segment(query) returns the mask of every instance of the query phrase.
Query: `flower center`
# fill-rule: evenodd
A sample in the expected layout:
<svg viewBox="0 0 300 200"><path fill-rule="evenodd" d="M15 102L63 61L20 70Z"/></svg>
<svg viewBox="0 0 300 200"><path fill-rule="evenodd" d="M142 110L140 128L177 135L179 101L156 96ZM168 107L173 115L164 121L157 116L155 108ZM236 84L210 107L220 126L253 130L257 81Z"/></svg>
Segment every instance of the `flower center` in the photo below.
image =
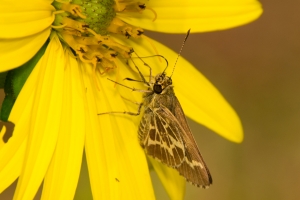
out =
<svg viewBox="0 0 300 200"><path fill-rule="evenodd" d="M87 24L88 24L89 28L93 30L97 33L101 35L105 35L109 33L108 32L107 29L113 19L116 15L116 13L113 7L115 3L114 0L92 0L88 1L80 0L73 0L73 3L79 5L82 9L82 14L87 17L84 19L79 18L78 21L81 21Z"/></svg>
<svg viewBox="0 0 300 200"><path fill-rule="evenodd" d="M55 19L52 26L57 32L63 43L69 46L81 61L87 63L92 63L94 70L99 69L100 73L102 74L112 69L116 68L115 59L118 55L124 58L129 58L134 49L120 44L110 38L109 34L121 34L127 38L134 37L139 37L144 33L143 29L132 26L124 22L115 16L117 12L142 12L145 8L145 4L140 3L133 0L74 0L70 2L59 0L55 0L52 5L56 8Z"/></svg>

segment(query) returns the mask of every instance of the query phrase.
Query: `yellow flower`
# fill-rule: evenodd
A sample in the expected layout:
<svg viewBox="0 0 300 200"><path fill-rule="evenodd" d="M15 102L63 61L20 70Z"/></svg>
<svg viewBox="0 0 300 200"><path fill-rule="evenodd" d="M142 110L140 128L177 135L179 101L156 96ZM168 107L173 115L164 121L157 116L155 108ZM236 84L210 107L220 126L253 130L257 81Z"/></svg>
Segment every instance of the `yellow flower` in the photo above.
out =
<svg viewBox="0 0 300 200"><path fill-rule="evenodd" d="M175 0L171 1L155 0L145 1L146 5L133 0L98 0L78 0L68 1L36 0L22 1L1 0L0 5L0 71L4 72L28 64L36 54L38 61L19 94L15 102L8 119L16 125L12 137L6 142L0 141L0 193L19 177L14 199L32 199L44 179L42 199L73 199L80 171L83 149L86 154L93 199L155 199L148 170L147 159L137 139L137 125L140 117L117 115L97 115L102 112L132 110L137 109L122 98L120 94L137 102L141 101L141 94L129 91L121 87L115 87L107 78L120 81L126 77L138 77L135 69L130 61L133 50L140 56L160 54L169 60L177 58L175 52L143 35L143 28L151 30L173 33L184 33L190 28L194 32L220 30L244 24L257 18L263 11L256 0L217 0L213 1L203 0ZM180 57L173 77L176 93L187 115L194 120L232 141L241 142L243 138L242 128L238 116L213 85L187 61ZM171 199L183 199L185 180L174 170L159 164L155 161L151 161L163 183ZM146 62L150 65L154 73L162 72L166 64L157 58L147 58ZM144 74L149 74L147 68L138 64Z"/></svg>

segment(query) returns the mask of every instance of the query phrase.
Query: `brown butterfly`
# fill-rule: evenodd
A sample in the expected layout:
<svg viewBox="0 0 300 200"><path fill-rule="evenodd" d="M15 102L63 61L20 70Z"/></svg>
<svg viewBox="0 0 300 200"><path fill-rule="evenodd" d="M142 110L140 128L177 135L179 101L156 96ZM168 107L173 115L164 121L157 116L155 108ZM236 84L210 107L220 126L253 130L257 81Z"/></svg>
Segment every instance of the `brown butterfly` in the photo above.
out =
<svg viewBox="0 0 300 200"><path fill-rule="evenodd" d="M150 89L151 93L145 93L143 104L145 110L139 126L138 132L140 144L147 154L167 165L174 168L191 183L199 187L207 187L213 182L209 171L202 157L192 134L181 106L174 92L171 78L162 73L157 75L153 84L150 84Z"/></svg>
<svg viewBox="0 0 300 200"><path fill-rule="evenodd" d="M139 106L138 113L128 112L108 112L111 113L121 113L133 115L139 115L143 106L144 108L144 113L140 122L138 131L139 141L141 146L149 156L151 156L170 167L176 169L186 180L199 187L206 188L212 183L212 178L208 169L201 155L196 142L192 134L181 106L174 92L171 77L167 76L165 72L158 74L153 78L151 75L151 69L145 62L144 64L150 68L150 79L148 83L136 65L136 67L143 81L138 81L148 85L148 90L140 90L128 87L112 80L111 81L135 91L144 92L143 101ZM184 41L185 42L189 34L189 30ZM135 81L134 79L126 78L128 80Z"/></svg>

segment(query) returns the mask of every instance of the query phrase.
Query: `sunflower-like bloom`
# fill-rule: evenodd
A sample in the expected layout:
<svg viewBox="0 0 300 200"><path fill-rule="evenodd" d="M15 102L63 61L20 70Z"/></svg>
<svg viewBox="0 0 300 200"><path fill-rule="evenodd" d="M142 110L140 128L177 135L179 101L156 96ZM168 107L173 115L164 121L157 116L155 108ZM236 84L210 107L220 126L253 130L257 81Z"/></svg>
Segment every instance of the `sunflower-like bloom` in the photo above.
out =
<svg viewBox="0 0 300 200"><path fill-rule="evenodd" d="M131 59L133 52L141 57L160 54L169 60L177 58L175 52L143 35L144 29L173 33L185 33L190 27L192 32L211 31L225 29L245 24L257 18L262 12L260 4L254 0L171 0L154 0L138 2L134 0L75 0L71 1L57 0L0 0L0 72L10 71L11 79L7 78L6 82L13 82L11 95L15 98L8 120L16 125L13 134L7 141L0 140L0 193L18 178L18 182L13 200L32 199L43 181L42 199L73 199L79 177L83 151L86 155L92 192L94 199L155 199L149 174L146 156L139 144L137 134L138 117L119 115L97 115L102 112L132 110L137 107L124 100L123 96L137 102L141 101L141 94L116 86L106 78L120 82L126 77L139 77L132 61L137 59ZM176 94L188 116L231 141L240 142L243 138L241 123L235 112L212 84L187 61L181 58L173 75ZM174 170L159 164L155 161L151 161L171 199L183 199L185 181ZM155 75L165 69L165 63L156 57L145 59ZM24 85L16 86L25 78L16 78L18 73L29 74ZM150 69L137 63L143 74L148 75ZM144 87L140 85L134 88Z"/></svg>

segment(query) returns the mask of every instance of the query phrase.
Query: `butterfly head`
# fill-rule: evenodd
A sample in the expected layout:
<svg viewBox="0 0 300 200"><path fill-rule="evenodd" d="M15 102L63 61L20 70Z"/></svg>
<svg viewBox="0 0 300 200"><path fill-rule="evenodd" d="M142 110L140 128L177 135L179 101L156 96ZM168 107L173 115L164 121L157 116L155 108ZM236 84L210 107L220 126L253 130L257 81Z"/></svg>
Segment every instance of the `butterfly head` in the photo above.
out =
<svg viewBox="0 0 300 200"><path fill-rule="evenodd" d="M161 73L155 76L155 81L153 87L153 91L157 94L161 94L165 88L166 88L171 85L172 85L172 81L171 77L167 76L166 75L165 73Z"/></svg>

